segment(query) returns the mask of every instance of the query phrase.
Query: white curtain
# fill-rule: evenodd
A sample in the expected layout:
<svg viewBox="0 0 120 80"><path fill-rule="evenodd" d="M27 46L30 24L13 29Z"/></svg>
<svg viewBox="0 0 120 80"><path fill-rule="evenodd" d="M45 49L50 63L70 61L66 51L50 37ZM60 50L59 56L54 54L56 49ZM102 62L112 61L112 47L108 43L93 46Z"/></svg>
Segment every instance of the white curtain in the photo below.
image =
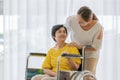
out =
<svg viewBox="0 0 120 80"><path fill-rule="evenodd" d="M47 52L48 49L53 45L53 41L51 37L51 27L55 24L59 24L64 23L67 16L76 14L76 13L80 6L86 5L88 6L95 12L104 28L104 37L103 44L100 57L99 62L97 69L97 76L98 80L120 80L119 73L120 75L120 71L119 67L120 67L119 59L120 53L119 55L120 45L120 4L119 6L120 1L118 0L4 0L4 39L5 43L4 64L4 80L25 80L25 74L26 58L30 52Z"/></svg>

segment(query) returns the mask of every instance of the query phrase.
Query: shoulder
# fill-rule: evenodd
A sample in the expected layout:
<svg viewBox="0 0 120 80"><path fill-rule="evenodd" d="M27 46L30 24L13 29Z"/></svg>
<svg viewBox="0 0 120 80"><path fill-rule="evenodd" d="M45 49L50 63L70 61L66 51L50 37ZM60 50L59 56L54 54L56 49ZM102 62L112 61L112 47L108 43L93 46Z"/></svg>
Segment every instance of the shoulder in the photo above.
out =
<svg viewBox="0 0 120 80"><path fill-rule="evenodd" d="M71 21L76 19L76 15L71 15L73 16L68 16L67 19L67 21Z"/></svg>
<svg viewBox="0 0 120 80"><path fill-rule="evenodd" d="M76 15L71 15L73 16L68 16L67 19L71 19L76 18Z"/></svg>
<svg viewBox="0 0 120 80"><path fill-rule="evenodd" d="M54 52L54 47L52 47L48 50L47 55L49 55Z"/></svg>
<svg viewBox="0 0 120 80"><path fill-rule="evenodd" d="M101 36L102 38L104 28L103 27L98 21L96 24L95 31L95 32Z"/></svg>
<svg viewBox="0 0 120 80"><path fill-rule="evenodd" d="M94 24L94 28L96 31L103 30L103 26L97 21L95 25Z"/></svg>
<svg viewBox="0 0 120 80"><path fill-rule="evenodd" d="M69 53L74 54L79 54L79 52L77 48L75 47L70 47L69 45Z"/></svg>
<svg viewBox="0 0 120 80"><path fill-rule="evenodd" d="M100 23L100 21L99 23L97 20L96 25L98 28L103 28L103 27Z"/></svg>
<svg viewBox="0 0 120 80"><path fill-rule="evenodd" d="M71 50L79 50L75 47L72 47L67 44L66 47L70 49Z"/></svg>

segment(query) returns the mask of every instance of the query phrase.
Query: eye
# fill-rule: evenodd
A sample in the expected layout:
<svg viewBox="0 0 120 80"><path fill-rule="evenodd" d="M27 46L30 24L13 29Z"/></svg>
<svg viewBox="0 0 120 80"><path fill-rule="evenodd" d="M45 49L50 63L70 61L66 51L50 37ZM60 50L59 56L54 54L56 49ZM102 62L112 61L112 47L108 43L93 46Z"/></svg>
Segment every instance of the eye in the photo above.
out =
<svg viewBox="0 0 120 80"><path fill-rule="evenodd" d="M60 33L63 31L59 30L59 34Z"/></svg>
<svg viewBox="0 0 120 80"><path fill-rule="evenodd" d="M65 29L64 31L63 29L63 33L66 33Z"/></svg>
<svg viewBox="0 0 120 80"><path fill-rule="evenodd" d="M61 33L61 30L59 30L55 33Z"/></svg>

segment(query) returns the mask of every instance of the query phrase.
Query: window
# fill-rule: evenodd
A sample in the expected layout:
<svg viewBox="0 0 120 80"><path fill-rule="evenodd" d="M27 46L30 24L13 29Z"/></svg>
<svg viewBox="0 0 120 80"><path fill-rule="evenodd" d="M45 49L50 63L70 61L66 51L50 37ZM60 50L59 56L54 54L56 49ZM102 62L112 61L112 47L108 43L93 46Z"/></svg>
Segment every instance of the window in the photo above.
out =
<svg viewBox="0 0 120 80"><path fill-rule="evenodd" d="M0 15L0 52L3 51L3 44L4 40L3 39L3 17L4 16Z"/></svg>
<svg viewBox="0 0 120 80"><path fill-rule="evenodd" d="M118 27L120 24L120 16L108 15L101 15L103 16L98 16L99 20L103 27L105 32L111 34L111 32L113 32L112 35L113 33L120 34L120 27Z"/></svg>

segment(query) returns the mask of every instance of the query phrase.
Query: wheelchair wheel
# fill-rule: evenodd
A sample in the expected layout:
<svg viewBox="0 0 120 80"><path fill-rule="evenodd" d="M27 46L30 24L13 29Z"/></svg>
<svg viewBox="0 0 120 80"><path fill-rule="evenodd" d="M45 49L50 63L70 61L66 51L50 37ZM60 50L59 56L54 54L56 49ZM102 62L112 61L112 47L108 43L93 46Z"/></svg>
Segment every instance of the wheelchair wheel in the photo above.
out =
<svg viewBox="0 0 120 80"><path fill-rule="evenodd" d="M86 70L85 71L79 72L76 73L72 75L70 80L84 80L85 77L88 76L92 79L90 80L97 80L96 76L91 72Z"/></svg>

